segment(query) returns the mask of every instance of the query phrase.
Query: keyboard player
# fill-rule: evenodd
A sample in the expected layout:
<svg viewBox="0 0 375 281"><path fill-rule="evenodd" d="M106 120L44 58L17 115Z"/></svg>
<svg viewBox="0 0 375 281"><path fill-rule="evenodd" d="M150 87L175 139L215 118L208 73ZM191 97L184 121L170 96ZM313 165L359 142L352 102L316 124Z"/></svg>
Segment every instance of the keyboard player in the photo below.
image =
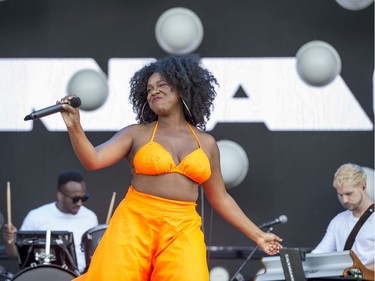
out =
<svg viewBox="0 0 375 281"><path fill-rule="evenodd" d="M334 252L338 252L346 250L352 250L364 266L374 272L374 259L375 253L374 230L375 221L374 208L374 203L367 191L367 176L363 168L356 164L348 163L339 167L334 176L333 185L336 190L339 200L346 210L336 215L331 221L322 240L312 252L313 254Z"/></svg>

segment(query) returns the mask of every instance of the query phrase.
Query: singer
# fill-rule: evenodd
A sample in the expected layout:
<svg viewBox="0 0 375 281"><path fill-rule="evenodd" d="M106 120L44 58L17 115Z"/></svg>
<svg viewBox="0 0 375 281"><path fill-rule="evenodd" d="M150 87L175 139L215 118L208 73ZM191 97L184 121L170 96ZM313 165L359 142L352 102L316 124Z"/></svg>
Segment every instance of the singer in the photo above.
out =
<svg viewBox="0 0 375 281"><path fill-rule="evenodd" d="M65 103L74 97L72 95L61 100L64 109L61 113L66 124L73 148L81 163L88 169L93 170L105 168L125 158L130 165L133 177L126 196L114 212L108 227L93 256L88 272L74 280L76 281L117 280L153 280L208 281L209 277L206 256L206 247L201 229L201 218L196 210L199 188L203 188L209 202L220 215L258 245L261 250L270 255L277 254L282 247L280 243L282 239L275 234L263 232L246 216L231 196L226 192L220 168L219 150L215 139L204 131L206 122L210 116L216 94L214 87L217 82L216 78L206 69L201 66L200 59L195 54L183 57L168 57L148 64L134 74L130 81L130 97L138 124L131 125L122 129L106 142L98 146L94 147L85 134L80 122L79 110Z"/></svg>

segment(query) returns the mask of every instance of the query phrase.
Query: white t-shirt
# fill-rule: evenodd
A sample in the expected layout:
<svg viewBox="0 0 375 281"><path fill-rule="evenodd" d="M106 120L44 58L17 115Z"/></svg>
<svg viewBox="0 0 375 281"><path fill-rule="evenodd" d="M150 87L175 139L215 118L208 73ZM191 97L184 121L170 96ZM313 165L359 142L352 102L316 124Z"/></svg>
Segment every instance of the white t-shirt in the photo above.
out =
<svg viewBox="0 0 375 281"><path fill-rule="evenodd" d="M56 202L52 202L41 206L30 211L25 218L20 229L21 231L45 230L49 229L52 231L69 231L73 233L76 254L77 258L78 268L81 272L85 269L86 262L85 261L85 256L81 249L81 243L82 235L89 229L98 225L98 220L96 214L92 211L82 205L77 213L78 214L70 214L61 212L56 206Z"/></svg>
<svg viewBox="0 0 375 281"><path fill-rule="evenodd" d="M329 224L325 235L322 240L312 252L313 253L322 253L343 251L348 237L353 228L359 219L353 216L351 211L347 210L340 213L333 218ZM374 228L375 217L374 212L365 222L357 234L352 249L359 259L364 265L374 262L375 249Z"/></svg>

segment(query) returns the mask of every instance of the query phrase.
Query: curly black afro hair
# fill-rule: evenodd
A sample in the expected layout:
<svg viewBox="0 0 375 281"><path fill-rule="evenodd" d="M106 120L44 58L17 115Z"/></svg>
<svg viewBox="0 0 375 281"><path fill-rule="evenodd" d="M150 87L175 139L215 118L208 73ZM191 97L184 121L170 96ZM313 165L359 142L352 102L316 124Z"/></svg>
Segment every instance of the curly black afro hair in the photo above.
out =
<svg viewBox="0 0 375 281"><path fill-rule="evenodd" d="M188 107L190 112L184 107L184 111L185 119L191 124L204 131L206 123L210 117L213 106L213 102L216 96L215 85L218 85L216 78L206 69L201 66L200 59L198 55L193 54L181 57L170 56L151 63L145 66L134 74L130 81L130 94L129 99L133 106L133 110L136 114L136 119L138 123L148 123L158 119L157 115L151 110L149 106L144 106L147 101L147 85L149 77L153 74L157 72L174 88L178 89L181 97Z"/></svg>

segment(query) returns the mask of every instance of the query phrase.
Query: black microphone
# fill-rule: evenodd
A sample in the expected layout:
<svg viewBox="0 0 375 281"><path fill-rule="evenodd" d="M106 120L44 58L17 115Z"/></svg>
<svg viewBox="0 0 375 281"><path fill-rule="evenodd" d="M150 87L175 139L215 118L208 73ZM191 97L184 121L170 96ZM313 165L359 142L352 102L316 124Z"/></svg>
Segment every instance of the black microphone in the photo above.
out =
<svg viewBox="0 0 375 281"><path fill-rule="evenodd" d="M262 224L258 226L260 229L265 228L272 226L276 224L282 223L286 223L288 220L287 216L283 215L280 215L279 217L272 220L268 222Z"/></svg>
<svg viewBox="0 0 375 281"><path fill-rule="evenodd" d="M62 104L57 104L33 112L25 117L24 120L25 121L41 118L58 112L64 111ZM79 107L81 105L81 101L79 97L75 97L71 99L66 103L68 104L75 108Z"/></svg>

